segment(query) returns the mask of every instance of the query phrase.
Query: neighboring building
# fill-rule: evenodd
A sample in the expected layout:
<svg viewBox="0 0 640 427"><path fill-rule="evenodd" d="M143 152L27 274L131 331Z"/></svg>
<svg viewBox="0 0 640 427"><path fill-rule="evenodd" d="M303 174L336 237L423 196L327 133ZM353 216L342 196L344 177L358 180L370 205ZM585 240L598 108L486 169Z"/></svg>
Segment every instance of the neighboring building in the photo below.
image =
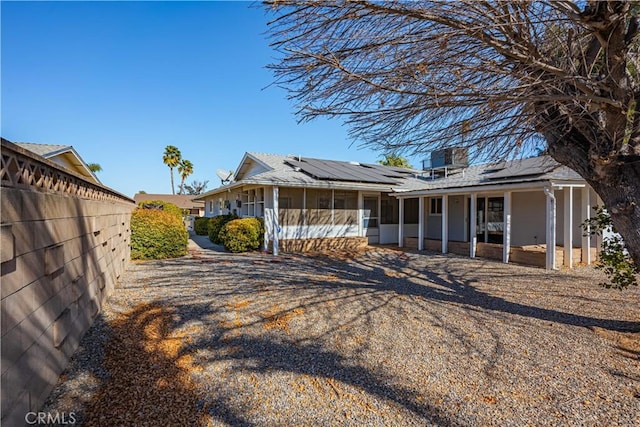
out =
<svg viewBox="0 0 640 427"><path fill-rule="evenodd" d="M134 195L134 199L137 204L143 201L150 201L157 200L175 204L186 212L187 212L184 219L185 225L188 230L193 230L195 217L199 217L204 216L204 202L193 200L194 196L192 195L157 194L138 193Z"/></svg>
<svg viewBox="0 0 640 427"><path fill-rule="evenodd" d="M138 193L133 196L136 203L140 203L141 201L158 200L165 202L172 203L176 205L182 209L187 210L190 215L197 216L204 216L204 202L193 200L195 196L191 195L158 194Z"/></svg>
<svg viewBox="0 0 640 427"><path fill-rule="evenodd" d="M72 146L66 145L43 144L18 142L13 144L39 155L58 164L71 171L79 175L89 181L98 184L102 184L97 177L88 167L84 161Z"/></svg>
<svg viewBox="0 0 640 427"><path fill-rule="evenodd" d="M236 171L235 181L193 198L206 202L205 216L213 216L234 212L240 216L264 217L265 223L265 249L294 251L368 244L389 244L458 253L555 268L562 264L570 267L579 262L587 264L596 256L597 239L582 237L581 223L591 215L591 206L596 204L597 196L577 174L546 156L493 164L467 166L466 152L438 151L432 157L432 166L422 171L368 164L253 153L246 153Z"/></svg>

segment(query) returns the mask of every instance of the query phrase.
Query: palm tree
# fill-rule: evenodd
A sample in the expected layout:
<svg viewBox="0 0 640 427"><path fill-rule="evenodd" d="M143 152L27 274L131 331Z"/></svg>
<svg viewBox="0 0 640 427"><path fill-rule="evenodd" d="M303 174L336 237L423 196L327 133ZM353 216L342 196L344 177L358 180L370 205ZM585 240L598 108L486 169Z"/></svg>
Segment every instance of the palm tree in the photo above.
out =
<svg viewBox="0 0 640 427"><path fill-rule="evenodd" d="M94 173L100 172L103 170L100 164L96 163L88 163L87 166L90 171Z"/></svg>
<svg viewBox="0 0 640 427"><path fill-rule="evenodd" d="M401 156L394 154L388 154L384 156L384 159L378 161L381 165L388 166L398 167L411 169L412 167L408 160Z"/></svg>
<svg viewBox="0 0 640 427"><path fill-rule="evenodd" d="M184 183L186 178L193 173L193 163L188 160L181 160L179 165L178 166L178 171L181 177L181 182L180 187L179 194L183 194L184 190Z"/></svg>
<svg viewBox="0 0 640 427"><path fill-rule="evenodd" d="M165 150L163 157L163 162L170 168L171 180L172 193L175 194L174 180L173 173L173 168L179 165L181 161L181 155L180 151L176 146L168 145Z"/></svg>

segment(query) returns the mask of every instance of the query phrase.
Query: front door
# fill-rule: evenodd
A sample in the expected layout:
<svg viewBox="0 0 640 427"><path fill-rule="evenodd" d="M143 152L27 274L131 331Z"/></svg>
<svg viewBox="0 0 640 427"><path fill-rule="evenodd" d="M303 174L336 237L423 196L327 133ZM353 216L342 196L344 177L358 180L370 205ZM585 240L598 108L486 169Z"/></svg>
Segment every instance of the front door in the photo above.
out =
<svg viewBox="0 0 640 427"><path fill-rule="evenodd" d="M379 196L363 196L363 225L365 232L369 244L375 244L379 243Z"/></svg>

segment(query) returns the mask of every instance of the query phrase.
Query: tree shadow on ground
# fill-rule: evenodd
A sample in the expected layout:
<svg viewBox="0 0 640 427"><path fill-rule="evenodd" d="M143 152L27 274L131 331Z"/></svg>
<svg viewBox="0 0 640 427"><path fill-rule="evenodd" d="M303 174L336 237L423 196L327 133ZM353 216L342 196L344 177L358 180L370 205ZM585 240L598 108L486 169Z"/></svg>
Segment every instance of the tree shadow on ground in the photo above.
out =
<svg viewBox="0 0 640 427"><path fill-rule="evenodd" d="M253 419L245 413L239 399L228 390L198 391L189 375L207 365L228 362L232 372L264 374L279 372L340 382L414 414L426 423L448 426L457 425L457 420L441 403L424 399L413 390L400 385L382 369L362 365L345 354L323 345L320 335L300 339L283 334L249 332L252 326L261 327L298 309L309 310L315 307L318 315L333 315L321 308L331 303L339 307L355 300L368 298L367 305L360 311L339 313L335 327L324 332L328 334L363 317L365 325L372 322L379 311L401 297L410 298L409 307L402 298L392 309L404 305L402 316L413 310L428 310L438 320L433 306L445 306L485 315L505 314L581 327L594 327L615 331L632 331L640 329L640 322L601 318L530 305L493 294L477 284L487 277L481 268L463 271L453 268L446 257L435 258L422 267L416 265L413 257L390 251L355 257L342 261L322 256L287 256L277 259L262 255L221 255L148 263L148 268L154 272L149 295L153 295L153 286L180 286L180 291L173 296L157 297L153 303L139 306L113 325L115 340L106 348L105 365L111 375L88 410L89 425L105 417L113 423L114 417L130 414L123 420L129 425L147 422L147 410L168 422L175 413L189 413L180 423L202 424L207 414L215 420L233 425L253 425ZM233 298L248 298L257 292L293 295L289 305L249 322L238 323L218 321ZM500 336L493 336L494 344L493 353L485 353L485 369L489 371L503 350ZM471 353L475 344L453 326L443 324ZM490 274L507 277L512 271L497 265ZM195 321L208 325L206 331L188 331ZM185 262L198 268L186 278L183 269ZM524 268L517 271L521 279L532 271ZM144 419L135 418L141 409L144 404ZM124 398L131 390L139 394L129 399ZM308 293L297 299L296 293L303 290ZM125 366L133 372L118 374ZM136 289L140 283L131 283L127 288ZM539 278L539 270L530 274ZM312 268L314 279L308 274Z"/></svg>
<svg viewBox="0 0 640 427"><path fill-rule="evenodd" d="M327 257L319 257L318 261L340 277L363 282L361 286L379 291L418 297L428 301L462 304L466 306L564 324L573 326L594 327L622 332L640 332L640 321L633 321L599 318L565 312L560 310L528 305L514 301L509 301L499 296L490 294L479 289L477 284L489 275L480 268L475 270L455 271L453 267L455 260L442 256L436 256L437 261L430 261L430 268L417 269L412 265L414 260L400 252L394 251L376 252L376 258L364 256L336 266L334 261ZM492 276L497 277L509 277L513 272L505 264L489 262ZM388 277L387 270L400 271L404 274L400 277ZM516 267L520 269L518 279L522 280L526 275L526 271L533 268ZM484 266L488 261L478 261L478 267ZM340 282L330 283L330 287L340 286ZM574 298L570 294L566 298Z"/></svg>
<svg viewBox="0 0 640 427"><path fill-rule="evenodd" d="M204 423L203 413L199 409L199 399L189 372L194 369L192 357L182 352L182 347L190 341L188 335L173 333L173 309L156 304L140 304L131 311L120 316L109 324L111 329L110 337L105 346L102 367L108 374L98 390L87 404L83 416L83 422L90 426L137 425L200 425ZM244 419L228 410L223 420L232 425L247 425Z"/></svg>

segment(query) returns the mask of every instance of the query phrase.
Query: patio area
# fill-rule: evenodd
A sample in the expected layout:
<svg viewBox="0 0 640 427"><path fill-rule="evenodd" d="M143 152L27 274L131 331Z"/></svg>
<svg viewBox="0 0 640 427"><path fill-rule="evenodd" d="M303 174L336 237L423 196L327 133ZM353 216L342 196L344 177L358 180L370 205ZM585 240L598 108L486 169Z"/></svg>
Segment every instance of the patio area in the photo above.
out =
<svg viewBox="0 0 640 427"><path fill-rule="evenodd" d="M259 253L232 255L190 245L190 255L180 259L132 264L102 315L88 333L43 410L74 413L86 425L194 424L198 425L422 425L461 426L484 425L640 425L640 289L619 292L597 286L603 277L591 267L556 272L461 256L372 248L363 252L322 255L286 255L277 258Z"/></svg>

